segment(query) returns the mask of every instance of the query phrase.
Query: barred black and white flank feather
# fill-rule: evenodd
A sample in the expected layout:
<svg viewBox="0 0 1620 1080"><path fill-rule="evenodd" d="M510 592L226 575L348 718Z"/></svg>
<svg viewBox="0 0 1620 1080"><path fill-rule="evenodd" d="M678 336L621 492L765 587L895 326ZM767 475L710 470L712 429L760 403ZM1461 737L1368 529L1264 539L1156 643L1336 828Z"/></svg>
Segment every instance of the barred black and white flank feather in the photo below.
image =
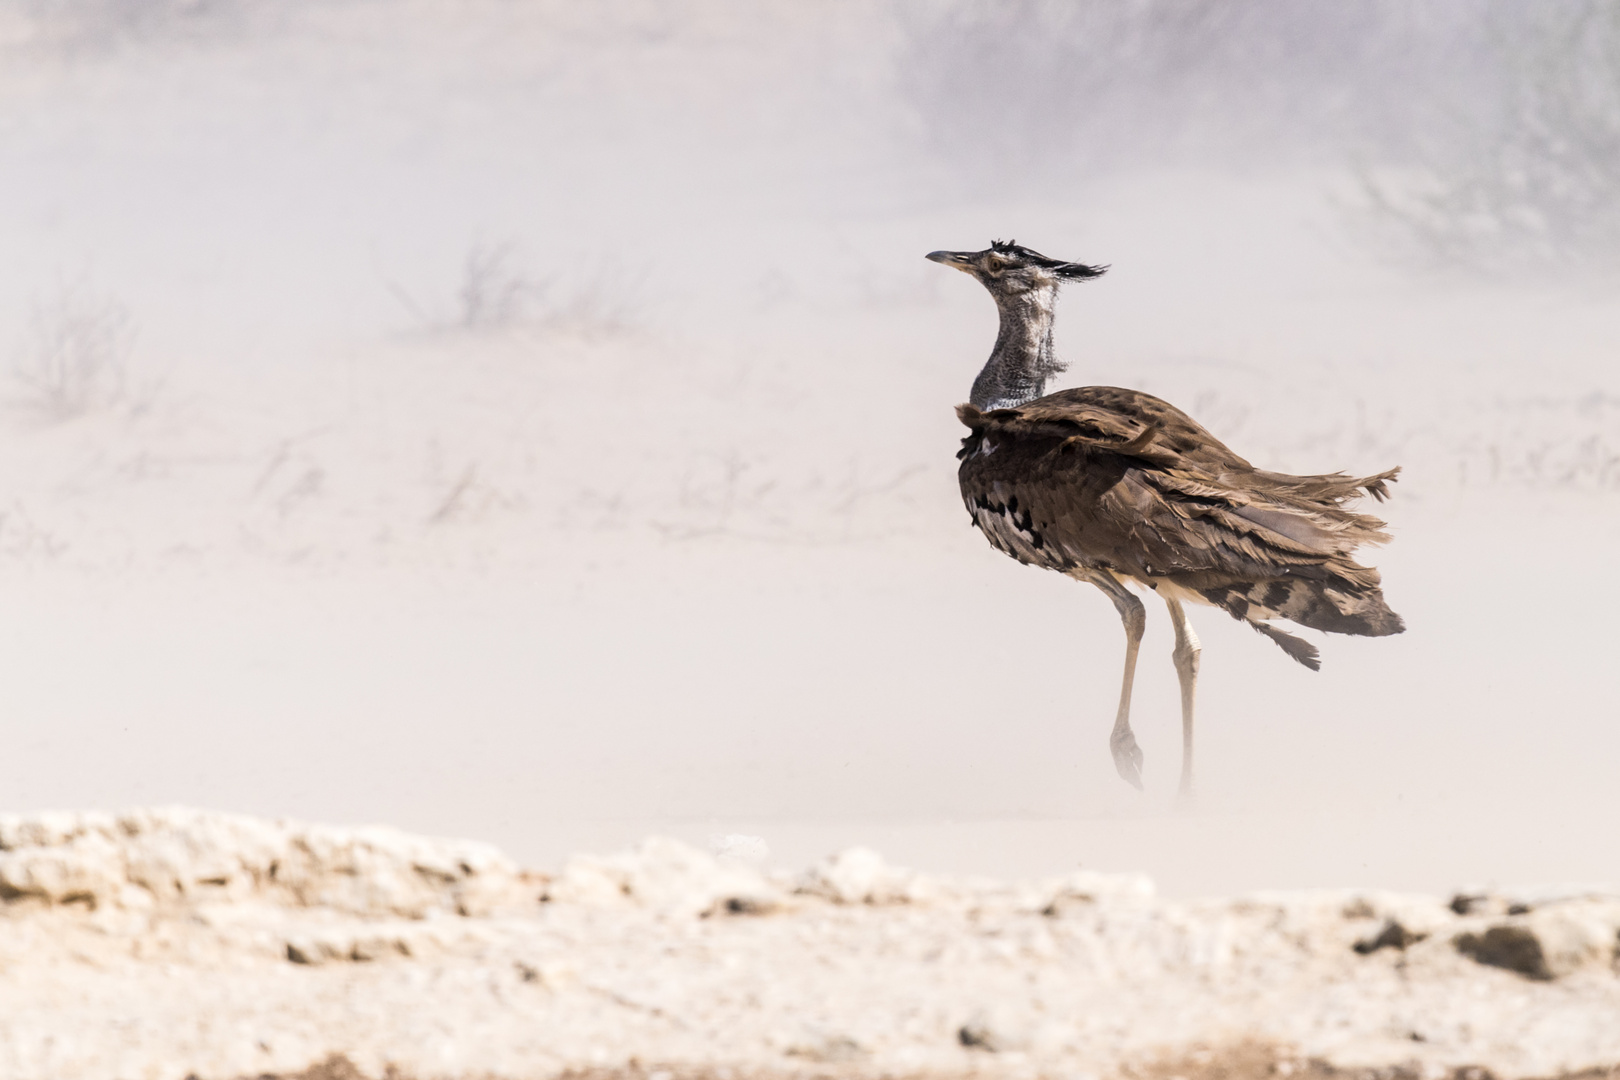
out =
<svg viewBox="0 0 1620 1080"><path fill-rule="evenodd" d="M1125 680L1111 743L1121 776L1140 787L1141 755L1129 726L1129 699L1145 612L1125 581L1145 586L1165 599L1176 627L1175 663L1181 678L1184 734L1183 794L1190 793L1192 778L1192 708L1200 648L1181 607L1184 602L1213 605L1242 620L1313 671L1320 666L1316 646L1271 624L1277 619L1332 633L1378 636L1400 633L1404 623L1385 603L1377 570L1354 561L1356 548L1388 541L1383 521L1346 508L1364 494L1383 501L1399 469L1357 479L1341 474L1295 476L1258 470L1174 406L1141 391L1091 386L1042 396L1047 378L1063 369L1052 351L1053 308L1061 282L1099 277L1106 268L1049 259L1021 246L998 242L982 252L933 252L929 258L972 274L988 288L1000 308L1001 326L992 355L974 383L971 401L957 409L969 432L960 452L960 488L973 522L997 549L1026 564L1059 571L1098 586L1116 603L1128 632Z"/></svg>

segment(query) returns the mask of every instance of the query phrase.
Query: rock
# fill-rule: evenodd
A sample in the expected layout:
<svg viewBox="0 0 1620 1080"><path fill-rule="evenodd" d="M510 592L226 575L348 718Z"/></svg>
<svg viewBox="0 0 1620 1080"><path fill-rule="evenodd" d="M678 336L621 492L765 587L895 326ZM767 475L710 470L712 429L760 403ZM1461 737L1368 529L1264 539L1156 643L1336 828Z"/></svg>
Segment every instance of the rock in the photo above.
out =
<svg viewBox="0 0 1620 1080"><path fill-rule="evenodd" d="M865 847L853 847L825 859L802 876L795 891L845 904L890 904L907 903L923 898L926 888L922 880L910 871L890 866L877 852Z"/></svg>
<svg viewBox="0 0 1620 1080"><path fill-rule="evenodd" d="M347 932L333 929L322 932L289 938L285 944L285 955L290 962L306 965L317 965L335 962L370 962L392 957L409 957L413 955L412 943L402 934L361 930Z"/></svg>
<svg viewBox="0 0 1620 1080"><path fill-rule="evenodd" d="M514 864L490 845L429 840L378 826L351 830L311 825L292 832L278 859L267 868L269 878L299 904L364 914L391 914L419 918L434 910L483 915L504 904L521 905L530 900L526 883Z"/></svg>
<svg viewBox="0 0 1620 1080"><path fill-rule="evenodd" d="M122 861L122 853L105 835L91 834L65 840L62 846L30 846L14 844L0 857L0 901L10 902L27 898L37 899L49 904L83 903L92 909L117 900L128 881Z"/></svg>
<svg viewBox="0 0 1620 1080"><path fill-rule="evenodd" d="M866 1055L866 1050L852 1037L840 1034L828 1034L819 1032L789 1046L784 1052L787 1056L796 1057L823 1064L836 1064L853 1062Z"/></svg>
<svg viewBox="0 0 1620 1080"><path fill-rule="evenodd" d="M1456 923L1455 910L1432 897L1379 891L1359 893L1343 904L1341 915L1348 919L1379 919L1378 929L1362 936L1352 944L1356 953L1366 955L1388 948L1404 950L1441 932Z"/></svg>
<svg viewBox="0 0 1620 1080"><path fill-rule="evenodd" d="M782 899L780 891L755 869L733 860L724 861L673 839L656 837L646 840L633 851L605 857L582 856L570 860L548 884L545 896L549 902L591 905L633 904L672 916L694 916L712 914L761 914L778 908Z"/></svg>
<svg viewBox="0 0 1620 1080"><path fill-rule="evenodd" d="M577 856L570 859L548 883L543 898L546 902L574 904L597 907L632 902L630 894L629 873L610 859L591 856Z"/></svg>
<svg viewBox="0 0 1620 1080"><path fill-rule="evenodd" d="M1524 915L1545 907L1575 902L1620 903L1620 897L1609 887L1594 885L1576 885L1567 883L1515 889L1509 894L1483 889L1461 890L1452 896L1448 906L1455 914L1463 916L1509 916Z"/></svg>
<svg viewBox="0 0 1620 1080"><path fill-rule="evenodd" d="M374 961L388 957L409 957L414 954L410 941L404 936L381 934L363 934L355 937L350 944L348 954L351 959L358 962Z"/></svg>
<svg viewBox="0 0 1620 1080"><path fill-rule="evenodd" d="M1571 903L1558 904L1499 922L1480 932L1465 932L1454 939L1457 950L1483 964L1504 968L1534 979L1547 980L1559 978L1585 967L1613 964L1620 946L1620 907L1612 903Z"/></svg>
<svg viewBox="0 0 1620 1080"><path fill-rule="evenodd" d="M1358 954L1366 955L1384 948L1394 948L1403 950L1429 936L1429 932L1415 930L1396 919L1387 919L1377 934L1357 941L1353 947Z"/></svg>
<svg viewBox="0 0 1620 1080"><path fill-rule="evenodd" d="M88 832L111 833L116 826L112 816L97 812L77 812L47 811L32 815L0 815L0 852L28 847L51 847L63 845Z"/></svg>
<svg viewBox="0 0 1620 1080"><path fill-rule="evenodd" d="M1524 909L1515 911L1511 909L1515 906L1504 897L1485 891L1463 891L1454 894L1449 903L1450 910L1455 914L1461 916L1495 916L1524 913Z"/></svg>
<svg viewBox="0 0 1620 1080"><path fill-rule="evenodd" d="M577 965L565 960L554 960L543 962L516 959L513 963L513 969L521 982L552 991L558 991L579 985L579 971Z"/></svg>
<svg viewBox="0 0 1620 1080"><path fill-rule="evenodd" d="M327 938L301 938L288 941L285 945L285 953L288 960L296 964L313 965L348 959L347 950L342 943Z"/></svg>
<svg viewBox="0 0 1620 1080"><path fill-rule="evenodd" d="M132 811L121 815L56 813L0 818L0 901L34 900L51 905L145 909L154 905L256 900L289 906L326 908L356 915L421 917L435 911L477 915L536 902L539 889L494 847L474 842L425 839L382 827L347 829L171 808Z"/></svg>
<svg viewBox="0 0 1620 1080"><path fill-rule="evenodd" d="M766 915L780 910L783 905L776 897L752 896L730 896L709 910L706 914L747 915Z"/></svg>
<svg viewBox="0 0 1620 1080"><path fill-rule="evenodd" d="M965 1048L992 1053L1000 1053L1029 1050L1031 1041L1024 1018L1006 1008L978 1012L957 1030L957 1040Z"/></svg>
<svg viewBox="0 0 1620 1080"><path fill-rule="evenodd" d="M1105 874L1092 871L1077 871L1055 883L1040 911L1050 917L1059 917L1072 910L1091 907L1101 903L1148 903L1154 899L1156 888L1151 878L1138 874Z"/></svg>

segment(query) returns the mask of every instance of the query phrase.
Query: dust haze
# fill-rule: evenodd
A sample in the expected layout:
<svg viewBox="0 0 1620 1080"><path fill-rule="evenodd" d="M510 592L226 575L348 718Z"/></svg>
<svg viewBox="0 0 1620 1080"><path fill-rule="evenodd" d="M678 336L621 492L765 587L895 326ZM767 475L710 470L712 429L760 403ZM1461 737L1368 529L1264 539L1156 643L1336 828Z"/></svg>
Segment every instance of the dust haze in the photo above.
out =
<svg viewBox="0 0 1620 1080"><path fill-rule="evenodd" d="M489 839L530 864L647 835L759 834L788 866L854 842L929 871L1144 870L1172 893L1346 884L1439 890L1466 883L1612 880L1620 800L1612 559L1620 529L1620 9L1610 2L1086 3L845 3L161 0L0 3L0 693L0 806L7 810L179 804ZM1148 792L1120 783L1107 751L1123 636L1102 595L1005 559L970 528L955 487L955 415L995 335L995 310L978 285L921 258L999 238L1113 269L1059 302L1061 385L1127 385L1167 397L1261 467L1295 472L1405 470L1384 515L1397 539L1372 557L1409 632L1378 641L1314 635L1325 665L1314 675L1214 608L1193 612L1204 645L1197 810L1174 809L1180 738L1168 620L1151 606L1134 710Z"/></svg>

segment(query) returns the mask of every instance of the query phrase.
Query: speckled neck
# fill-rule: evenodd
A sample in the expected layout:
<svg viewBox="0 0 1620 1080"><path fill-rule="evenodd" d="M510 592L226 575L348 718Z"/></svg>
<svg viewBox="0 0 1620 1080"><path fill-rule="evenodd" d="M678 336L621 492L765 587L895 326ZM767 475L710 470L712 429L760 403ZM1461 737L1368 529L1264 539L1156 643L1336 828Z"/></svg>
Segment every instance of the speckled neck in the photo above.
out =
<svg viewBox="0 0 1620 1080"><path fill-rule="evenodd" d="M1053 323L1057 290L1054 286L1015 294L993 293L1000 315L1000 330L991 356L973 383L970 402L981 410L1016 407L1042 396L1048 379L1065 368L1056 358L1053 345Z"/></svg>

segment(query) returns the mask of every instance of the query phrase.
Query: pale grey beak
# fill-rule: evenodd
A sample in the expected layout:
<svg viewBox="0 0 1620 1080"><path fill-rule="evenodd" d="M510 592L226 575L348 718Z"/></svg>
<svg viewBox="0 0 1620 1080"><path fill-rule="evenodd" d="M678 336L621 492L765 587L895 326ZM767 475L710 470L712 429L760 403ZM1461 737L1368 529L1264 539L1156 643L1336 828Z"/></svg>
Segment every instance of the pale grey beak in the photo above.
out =
<svg viewBox="0 0 1620 1080"><path fill-rule="evenodd" d="M926 255L926 259L967 272L972 272L972 258L977 253L942 251L934 251Z"/></svg>

